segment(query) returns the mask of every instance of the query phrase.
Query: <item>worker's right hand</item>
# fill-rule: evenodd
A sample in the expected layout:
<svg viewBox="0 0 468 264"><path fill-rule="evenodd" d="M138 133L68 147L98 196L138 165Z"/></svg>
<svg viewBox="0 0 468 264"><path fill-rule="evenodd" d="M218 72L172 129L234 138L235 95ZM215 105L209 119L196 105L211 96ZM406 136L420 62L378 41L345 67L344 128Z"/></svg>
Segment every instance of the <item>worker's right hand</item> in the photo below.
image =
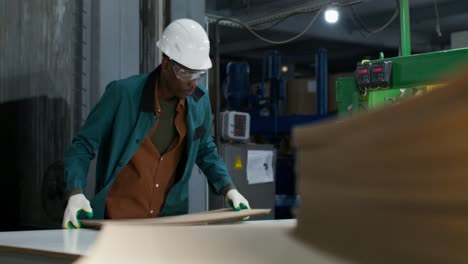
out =
<svg viewBox="0 0 468 264"><path fill-rule="evenodd" d="M64 214L62 225L63 228L70 229L79 228L82 226L78 220L77 216L81 210L85 212L88 217L93 217L93 212L89 200L82 194L75 194L70 197L66 208Z"/></svg>

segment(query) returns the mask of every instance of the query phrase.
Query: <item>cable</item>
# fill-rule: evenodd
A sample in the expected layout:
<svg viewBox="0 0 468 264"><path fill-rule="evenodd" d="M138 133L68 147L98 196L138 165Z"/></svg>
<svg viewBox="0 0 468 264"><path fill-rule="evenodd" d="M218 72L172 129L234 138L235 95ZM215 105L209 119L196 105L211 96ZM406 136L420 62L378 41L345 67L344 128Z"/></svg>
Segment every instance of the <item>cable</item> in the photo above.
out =
<svg viewBox="0 0 468 264"><path fill-rule="evenodd" d="M364 22L356 11L353 6L350 6L351 12L352 10L351 17L352 19L354 24L358 27L359 32L366 38L370 37L371 35L376 34L382 31L386 28L398 17L399 13L399 4L398 0L395 0L396 4L396 8L394 13L390 19L384 25L377 29L373 30L370 29ZM362 27L365 31L369 32L366 34L362 32Z"/></svg>
<svg viewBox="0 0 468 264"><path fill-rule="evenodd" d="M269 11L269 15L263 16L253 19L247 20L243 20L244 23L250 26L264 24L272 22L282 18L291 14L300 13L309 13L314 12L329 5L329 0L316 0L314 1L307 1L310 2L306 5L303 5L289 8L285 10L279 11Z"/></svg>
<svg viewBox="0 0 468 264"><path fill-rule="evenodd" d="M239 24L240 25L245 28L253 34L253 35L262 40L269 43L278 45L281 44L285 44L295 40L296 39L300 37L308 31L319 15L323 11L323 7L322 9L318 10L314 17L311 20L304 30L300 33L293 37L285 40L280 41L276 41L268 39L260 35L254 31L251 27L239 20L232 18L220 18L215 22L218 23L224 20Z"/></svg>
<svg viewBox="0 0 468 264"><path fill-rule="evenodd" d="M271 28L277 25L285 20L290 17L294 15L305 13L308 13L306 12L296 12L287 15L279 19L275 22L267 26L261 27L250 27L254 30L259 31Z"/></svg>
<svg viewBox="0 0 468 264"><path fill-rule="evenodd" d="M323 8L324 9L329 6L340 7L345 7L365 2L370 0L316 0L313 5L306 5L295 7L285 11L282 11L278 13L274 13L265 17L249 20L243 20L243 23L249 25L254 30L262 30L270 28L280 23L290 16L297 14L310 13ZM220 18L227 18L225 17L207 13L208 21L211 22L216 22ZM250 0L247 0L247 9L246 13L249 14L250 12ZM220 24L233 27L240 27L231 23L232 24L226 23L218 23ZM269 25L262 27L253 27L253 25L259 25L267 23L273 23Z"/></svg>
<svg viewBox="0 0 468 264"><path fill-rule="evenodd" d="M369 29L361 18L358 14L356 10L355 11L354 6L351 6L352 13L352 17L357 19L357 20L359 24L362 28L369 33L373 30L371 30Z"/></svg>
<svg viewBox="0 0 468 264"><path fill-rule="evenodd" d="M350 17L354 24L358 30L358 31L364 38L368 38L368 32L363 32L362 26L358 24L358 23L353 15L351 13Z"/></svg>
<svg viewBox="0 0 468 264"><path fill-rule="evenodd" d="M246 23L234 18L221 17L216 20L217 25L222 21L228 21L237 24L251 32L254 36L266 42L273 44L285 44L295 40L300 37L307 32L312 25L320 14L326 8L322 6L316 13L315 15L303 31L297 35L289 39L284 40L280 41L276 41L263 37L254 31L259 31L269 29L279 24L288 18L295 15L300 14L308 13L314 11L307 11L305 8L301 11L294 11L281 17L273 23L266 26L260 27L256 27L250 26ZM337 1L329 0L329 5L341 7L350 6L363 2L363 0L355 0L350 2L342 3ZM263 24L262 22L258 24Z"/></svg>
<svg viewBox="0 0 468 264"><path fill-rule="evenodd" d="M336 2L332 0L329 0L330 5L334 6L343 7L349 6L364 2L365 0L346 1L342 1L346 3L339 2L341 1L336 1Z"/></svg>
<svg viewBox="0 0 468 264"><path fill-rule="evenodd" d="M399 4L398 0L395 0L396 4L396 8L394 13L393 15L388 22L383 25L383 26L378 29L371 32L370 33L370 34L374 34L378 33L386 28L398 17L399 13Z"/></svg>

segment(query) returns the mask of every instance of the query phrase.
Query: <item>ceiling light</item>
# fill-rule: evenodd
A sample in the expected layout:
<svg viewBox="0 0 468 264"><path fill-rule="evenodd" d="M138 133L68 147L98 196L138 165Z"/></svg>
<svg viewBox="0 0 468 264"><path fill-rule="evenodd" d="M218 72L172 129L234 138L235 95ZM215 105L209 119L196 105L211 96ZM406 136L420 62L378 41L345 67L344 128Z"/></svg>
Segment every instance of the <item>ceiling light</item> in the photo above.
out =
<svg viewBox="0 0 468 264"><path fill-rule="evenodd" d="M325 12L325 20L329 23L336 23L338 21L339 17L339 12L334 8L328 8Z"/></svg>

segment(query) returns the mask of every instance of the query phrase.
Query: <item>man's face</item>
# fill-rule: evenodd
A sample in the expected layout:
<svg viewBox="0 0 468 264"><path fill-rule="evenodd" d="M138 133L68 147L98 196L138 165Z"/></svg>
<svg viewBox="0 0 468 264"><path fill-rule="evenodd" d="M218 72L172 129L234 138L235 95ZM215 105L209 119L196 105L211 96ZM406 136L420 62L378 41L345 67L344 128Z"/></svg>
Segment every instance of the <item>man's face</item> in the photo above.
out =
<svg viewBox="0 0 468 264"><path fill-rule="evenodd" d="M165 66L168 73L168 79L171 87L170 88L176 97L182 99L193 94L194 91L197 86L198 81L203 75L207 71L193 70L188 68L166 57L165 62Z"/></svg>

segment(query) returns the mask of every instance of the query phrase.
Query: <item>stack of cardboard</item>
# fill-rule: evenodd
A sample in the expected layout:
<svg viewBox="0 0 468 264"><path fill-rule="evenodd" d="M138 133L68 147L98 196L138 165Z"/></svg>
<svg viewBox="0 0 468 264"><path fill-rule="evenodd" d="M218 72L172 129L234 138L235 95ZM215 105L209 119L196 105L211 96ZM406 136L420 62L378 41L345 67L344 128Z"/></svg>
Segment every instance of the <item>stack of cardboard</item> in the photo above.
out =
<svg viewBox="0 0 468 264"><path fill-rule="evenodd" d="M391 106L372 113L366 113L343 121L312 127L299 128L293 133L298 150L299 190L303 202L299 211L296 234L310 245L346 259L365 264L440 263L468 263L468 76L466 72L453 78L447 87L407 101L399 105Z"/></svg>

